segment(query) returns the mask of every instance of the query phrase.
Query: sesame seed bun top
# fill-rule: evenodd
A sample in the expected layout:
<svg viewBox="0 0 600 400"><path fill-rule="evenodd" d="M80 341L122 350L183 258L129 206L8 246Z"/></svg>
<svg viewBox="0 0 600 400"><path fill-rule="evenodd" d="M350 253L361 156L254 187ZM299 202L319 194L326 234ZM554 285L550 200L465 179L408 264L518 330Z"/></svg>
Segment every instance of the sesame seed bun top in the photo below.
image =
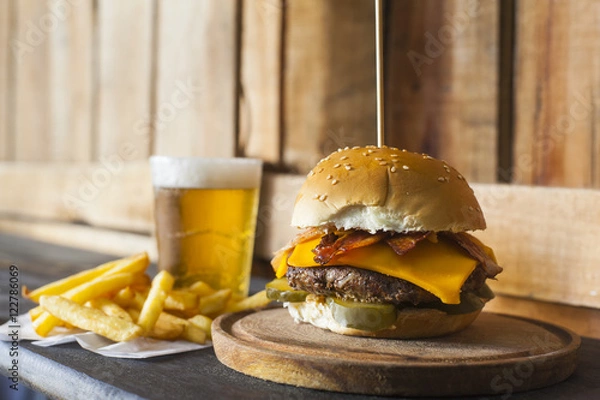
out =
<svg viewBox="0 0 600 400"><path fill-rule="evenodd" d="M322 159L310 172L297 197L292 218L292 225L303 228L333 224L339 229L361 229L373 232L380 230L401 232L412 231L446 231L459 232L486 228L485 220L473 191L463 177L453 168L444 162L426 155L385 147L367 146L341 149Z"/></svg>

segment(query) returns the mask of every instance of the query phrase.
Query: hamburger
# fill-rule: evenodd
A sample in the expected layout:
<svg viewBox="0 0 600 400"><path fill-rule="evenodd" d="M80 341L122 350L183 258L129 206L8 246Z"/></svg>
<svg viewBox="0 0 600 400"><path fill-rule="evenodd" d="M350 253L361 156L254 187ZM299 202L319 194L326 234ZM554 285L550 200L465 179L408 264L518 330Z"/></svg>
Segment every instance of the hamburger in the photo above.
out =
<svg viewBox="0 0 600 400"><path fill-rule="evenodd" d="M271 262L277 278L266 285L268 297L283 302L295 320L345 335L397 338L420 338L446 335L462 330L473 322L493 295L486 282L501 272L492 250L467 232L486 229L485 219L473 191L461 174L444 162L425 155L387 147L367 146L341 149L322 159L309 173L297 196L292 217L292 225L302 229L286 246L276 252Z"/></svg>

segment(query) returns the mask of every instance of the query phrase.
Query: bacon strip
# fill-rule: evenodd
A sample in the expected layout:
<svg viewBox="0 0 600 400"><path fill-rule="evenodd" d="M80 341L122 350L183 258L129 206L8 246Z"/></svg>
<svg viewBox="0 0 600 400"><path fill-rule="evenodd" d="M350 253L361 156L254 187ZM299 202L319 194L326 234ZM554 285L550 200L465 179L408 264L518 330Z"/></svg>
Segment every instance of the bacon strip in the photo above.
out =
<svg viewBox="0 0 600 400"><path fill-rule="evenodd" d="M314 261L322 265L327 264L335 256L354 249L371 245L380 241L390 234L386 232L380 232L373 234L366 231L358 230L354 230L340 236L334 233L330 233L324 236L319 244L313 250L314 255L315 253Z"/></svg>
<svg viewBox="0 0 600 400"><path fill-rule="evenodd" d="M488 278L493 278L503 270L502 267L498 266L487 253L477 245L470 235L462 232L458 233L445 232L442 234L455 242L470 254L475 259L480 262Z"/></svg>
<svg viewBox="0 0 600 400"><path fill-rule="evenodd" d="M411 232L399 234L395 234L385 239L386 243L393 249L396 254L401 256L405 254L416 246L418 242L426 238L429 233L428 231L418 231L416 232Z"/></svg>

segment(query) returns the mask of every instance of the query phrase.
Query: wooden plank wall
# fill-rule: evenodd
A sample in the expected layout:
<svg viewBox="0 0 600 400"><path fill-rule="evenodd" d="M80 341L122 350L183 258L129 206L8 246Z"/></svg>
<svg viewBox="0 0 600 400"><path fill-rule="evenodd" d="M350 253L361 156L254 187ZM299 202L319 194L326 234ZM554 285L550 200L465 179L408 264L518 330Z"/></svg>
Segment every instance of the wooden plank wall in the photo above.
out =
<svg viewBox="0 0 600 400"><path fill-rule="evenodd" d="M514 93L514 167L511 178L513 182L538 185L580 187L600 187L600 121L598 109L600 100L600 1L594 0L572 1L542 1L530 2L522 0L517 2L516 13Z"/></svg>
<svg viewBox="0 0 600 400"><path fill-rule="evenodd" d="M475 2L464 0L441 1L428 0L424 1L391 1L388 16L388 53L386 86L388 90L386 99L391 105L387 117L389 144L415 151L422 151L446 160L472 180L480 182L492 182L496 180L498 125L497 109L498 105L499 25L500 2L496 1Z"/></svg>
<svg viewBox="0 0 600 400"><path fill-rule="evenodd" d="M182 0L172 4L162 0L50 2L28 0L1 2L0 11L0 77L0 159L9 161L84 162L128 155L125 161L144 160L149 154L247 156L261 157L277 170L305 173L314 162L337 147L375 142L374 27L372 4L364 0L228 0L223 2ZM514 183L574 187L600 187L600 148L598 108L600 92L600 0L481 1L465 0L393 0L386 2L385 29L385 61L387 144L429 153L447 160L475 182L509 181Z"/></svg>

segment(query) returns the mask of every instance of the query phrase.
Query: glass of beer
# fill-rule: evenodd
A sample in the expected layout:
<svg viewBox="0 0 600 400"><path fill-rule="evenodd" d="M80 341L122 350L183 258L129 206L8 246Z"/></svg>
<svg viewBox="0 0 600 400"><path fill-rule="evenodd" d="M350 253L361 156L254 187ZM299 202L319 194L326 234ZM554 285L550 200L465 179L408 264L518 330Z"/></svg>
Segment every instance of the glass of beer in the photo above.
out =
<svg viewBox="0 0 600 400"><path fill-rule="evenodd" d="M150 160L155 197L155 217L158 252L158 269L171 272L176 279L176 285L183 286L201 280L216 289L231 288L233 298L241 298L248 295L252 262L262 168L262 160L243 158L184 158L160 156L152 156Z"/></svg>

